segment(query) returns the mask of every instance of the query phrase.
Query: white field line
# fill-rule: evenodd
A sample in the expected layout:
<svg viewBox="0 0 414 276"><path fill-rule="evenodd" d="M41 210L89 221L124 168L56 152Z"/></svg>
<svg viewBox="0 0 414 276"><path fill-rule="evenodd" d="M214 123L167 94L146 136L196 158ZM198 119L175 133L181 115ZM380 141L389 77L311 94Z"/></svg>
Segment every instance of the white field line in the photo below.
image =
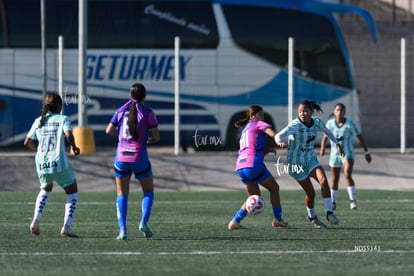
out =
<svg viewBox="0 0 414 276"><path fill-rule="evenodd" d="M175 201L167 200L169 201L161 200L159 201L155 200L154 203L156 205L173 204L178 205L186 205L190 204L195 205L209 204L213 203L222 204L238 203L242 202L242 198L241 200L208 200L194 201L188 200L190 201L180 200ZM414 199L400 199L394 200L358 200L358 202L371 203L407 203L414 202ZM116 201L114 196L114 201L104 202L81 202L83 201L78 202L78 205L108 205L115 204ZM0 202L0 206L3 205L33 205L35 202ZM282 205L291 204L296 204L302 201L284 200L282 199ZM63 202L48 202L48 205L61 205Z"/></svg>
<svg viewBox="0 0 414 276"><path fill-rule="evenodd" d="M287 255L299 255L316 253L317 254L356 254L360 253L367 254L410 254L414 253L414 250L381 250L373 251L364 250L366 251L358 250L302 250L270 251L250 250L248 251L199 251L177 252L151 252L133 251L119 252L115 251L99 252L0 252L0 256L81 256L141 256L178 256L217 255Z"/></svg>

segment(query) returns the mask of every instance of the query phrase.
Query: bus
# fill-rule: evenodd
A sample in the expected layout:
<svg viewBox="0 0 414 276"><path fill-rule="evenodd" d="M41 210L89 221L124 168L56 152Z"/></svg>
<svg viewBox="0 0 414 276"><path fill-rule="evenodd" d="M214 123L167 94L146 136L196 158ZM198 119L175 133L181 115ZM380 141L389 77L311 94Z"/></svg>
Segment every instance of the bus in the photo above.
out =
<svg viewBox="0 0 414 276"><path fill-rule="evenodd" d="M87 126L93 129L96 145L112 144L114 138L105 135L104 130L116 108L128 99L129 87L137 81L148 87L146 104L157 114L162 145L174 145L174 38L179 36L181 43L179 61L180 95L180 144L184 147L237 150L239 132L234 126L235 121L246 116L246 109L252 104L262 105L265 111L265 119L277 130L288 124L288 37L294 38L294 105L304 99L311 99L320 103L324 109L330 111L335 103L341 102L347 105L347 116L359 123L359 104L349 54L336 17L339 13L354 13L365 19L375 42L377 35L375 22L367 11L352 6L308 0L172 0L168 1L110 0L87 0L87 14L86 89L83 100L87 115ZM64 37L63 66L63 91L64 111L76 126L78 118L78 0L45 0L46 74L42 74L41 28L40 2L31 0L0 0L0 147L16 145L22 142L32 122L40 113L45 75L47 92L58 92L58 36Z"/></svg>

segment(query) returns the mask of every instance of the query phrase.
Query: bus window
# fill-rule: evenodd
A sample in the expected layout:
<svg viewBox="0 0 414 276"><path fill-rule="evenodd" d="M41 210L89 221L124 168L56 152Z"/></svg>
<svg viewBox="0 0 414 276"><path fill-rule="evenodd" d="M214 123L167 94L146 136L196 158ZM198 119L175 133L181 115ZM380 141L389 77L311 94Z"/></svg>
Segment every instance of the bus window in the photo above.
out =
<svg viewBox="0 0 414 276"><path fill-rule="evenodd" d="M286 67L288 55L287 42L289 37L295 38L295 66L303 76L309 77L315 80L347 88L351 88L351 84L341 47L339 44L336 32L329 20L319 15L293 10L277 8L223 5L223 9L225 13L230 30L235 41L240 47L256 55L281 67ZM342 72L341 76L333 78L331 76L333 70ZM249 18L254 13L254 20L240 20L240 18Z"/></svg>

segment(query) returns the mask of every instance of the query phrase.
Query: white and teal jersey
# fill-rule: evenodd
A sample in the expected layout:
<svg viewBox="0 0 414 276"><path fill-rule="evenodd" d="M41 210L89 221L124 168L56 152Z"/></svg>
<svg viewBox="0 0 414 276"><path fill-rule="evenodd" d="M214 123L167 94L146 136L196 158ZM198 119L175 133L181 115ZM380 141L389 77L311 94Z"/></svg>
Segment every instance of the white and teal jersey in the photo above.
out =
<svg viewBox="0 0 414 276"><path fill-rule="evenodd" d="M312 159L316 159L316 155L314 151L314 146L316 138L319 132L323 132L335 143L337 142L335 138L332 133L328 130L322 120L317 117L313 116L313 125L309 127L300 121L299 118L294 119L291 123L279 132L277 133L276 137L276 141L282 141L288 136L288 156L287 156L289 163L294 164L301 164L306 163L312 160Z"/></svg>
<svg viewBox="0 0 414 276"><path fill-rule="evenodd" d="M343 149L345 154L345 158L353 158L354 154L354 146L352 140L353 137L359 135L360 131L356 125L353 121L349 119L345 119L344 123L340 128L336 123L335 118L329 119L326 124L326 127L332 132ZM338 149L337 149L336 145L331 143L331 156L335 156L339 155Z"/></svg>
<svg viewBox="0 0 414 276"><path fill-rule="evenodd" d="M39 124L41 117L36 118L30 130L27 135L30 139L39 141L35 160L38 174L51 174L56 173L71 167L67 156L64 142L65 138L64 131L71 131L70 119L67 116L54 113L47 113L44 125L39 129Z"/></svg>

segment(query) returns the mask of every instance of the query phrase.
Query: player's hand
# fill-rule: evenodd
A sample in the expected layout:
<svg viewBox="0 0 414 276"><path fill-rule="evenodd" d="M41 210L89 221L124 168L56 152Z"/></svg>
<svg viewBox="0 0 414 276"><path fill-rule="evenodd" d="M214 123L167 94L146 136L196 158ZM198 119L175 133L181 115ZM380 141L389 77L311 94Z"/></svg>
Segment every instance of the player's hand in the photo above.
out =
<svg viewBox="0 0 414 276"><path fill-rule="evenodd" d="M340 144L337 144L337 148L341 157L344 157L345 155L345 154Z"/></svg>
<svg viewBox="0 0 414 276"><path fill-rule="evenodd" d="M365 160L368 162L366 163L370 163L372 159L370 153L366 153L365 156Z"/></svg>
<svg viewBox="0 0 414 276"><path fill-rule="evenodd" d="M322 157L325 153L325 150L326 149L322 148L320 150L320 154Z"/></svg>
<svg viewBox="0 0 414 276"><path fill-rule="evenodd" d="M74 154L75 155L79 155L80 153L80 149L76 146L72 146L72 150Z"/></svg>
<svg viewBox="0 0 414 276"><path fill-rule="evenodd" d="M287 147L287 144L285 142L281 141L280 142L276 142L279 147L282 148L282 149Z"/></svg>

